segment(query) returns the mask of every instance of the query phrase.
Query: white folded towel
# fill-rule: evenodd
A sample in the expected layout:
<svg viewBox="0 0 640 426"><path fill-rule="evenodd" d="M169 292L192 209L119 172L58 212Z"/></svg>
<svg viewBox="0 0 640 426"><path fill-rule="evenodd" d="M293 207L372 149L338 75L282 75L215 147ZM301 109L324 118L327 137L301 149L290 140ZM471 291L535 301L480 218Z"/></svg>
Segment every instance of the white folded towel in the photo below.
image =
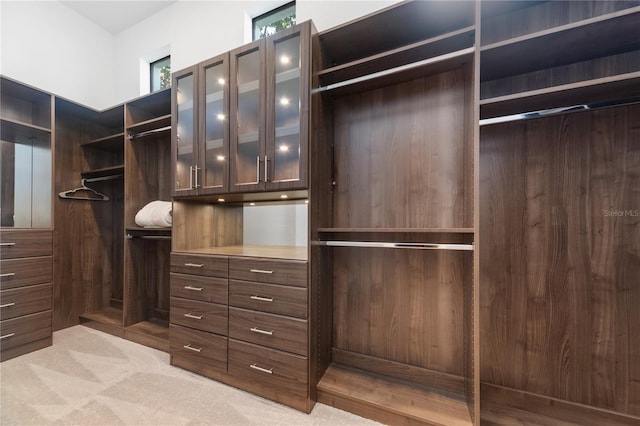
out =
<svg viewBox="0 0 640 426"><path fill-rule="evenodd" d="M167 201L152 201L142 208L135 216L135 222L138 226L151 228L164 227L172 227L172 203Z"/></svg>

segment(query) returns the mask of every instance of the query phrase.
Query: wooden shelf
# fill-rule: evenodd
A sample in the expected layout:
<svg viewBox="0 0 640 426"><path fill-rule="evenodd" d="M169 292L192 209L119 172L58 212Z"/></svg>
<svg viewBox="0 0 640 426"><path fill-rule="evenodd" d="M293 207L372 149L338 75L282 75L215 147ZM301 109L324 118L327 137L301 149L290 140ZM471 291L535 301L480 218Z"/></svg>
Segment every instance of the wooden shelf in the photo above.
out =
<svg viewBox="0 0 640 426"><path fill-rule="evenodd" d="M96 139L84 143L80 146L88 147L110 152L118 152L123 150L124 132L119 133Z"/></svg>
<svg viewBox="0 0 640 426"><path fill-rule="evenodd" d="M168 114L137 123L128 127L127 132L129 136L153 130L160 129L171 126L171 114ZM167 131L170 129L166 129Z"/></svg>
<svg viewBox="0 0 640 426"><path fill-rule="evenodd" d="M115 166L97 169L86 171L81 172L82 178L87 179L105 178L108 177L124 176L124 164Z"/></svg>
<svg viewBox="0 0 640 426"><path fill-rule="evenodd" d="M474 234L474 228L318 228L318 233L441 233L464 234Z"/></svg>
<svg viewBox="0 0 640 426"><path fill-rule="evenodd" d="M164 237L171 237L172 228L155 228L133 227L127 227L126 230L127 237L135 238Z"/></svg>
<svg viewBox="0 0 640 426"><path fill-rule="evenodd" d="M124 337L129 340L157 349L161 350L165 352L169 352L169 322L156 319L151 319L149 320L140 322L124 328Z"/></svg>
<svg viewBox="0 0 640 426"><path fill-rule="evenodd" d="M374 73L384 70L408 64L421 60L434 57L474 46L474 27L470 26L456 31L418 42L382 53L322 70L318 73L320 84L324 86Z"/></svg>
<svg viewBox="0 0 640 426"><path fill-rule="evenodd" d="M0 119L1 135L2 140L9 141L14 141L19 138L28 139L34 138L37 139L42 139L49 138L51 134L51 130L47 128L19 121L6 118Z"/></svg>
<svg viewBox="0 0 640 426"><path fill-rule="evenodd" d="M319 39L323 53L325 68L344 64L366 58L423 40L471 26L474 22L475 6L473 2L425 1L402 2L358 19L338 26L318 34Z"/></svg>
<svg viewBox="0 0 640 426"><path fill-rule="evenodd" d="M352 412L374 420L389 424L424 424L448 426L473 424L469 413L469 409L463 395L420 388L397 380L391 380L379 375L371 374L361 370L352 369L332 364L326 371L317 386L319 402Z"/></svg>
<svg viewBox="0 0 640 426"><path fill-rule="evenodd" d="M640 48L640 38L629 36L636 32L640 16L640 6L620 11L506 40L481 47L481 81L487 81L524 73L629 51Z"/></svg>
<svg viewBox="0 0 640 426"><path fill-rule="evenodd" d="M261 257L268 258L308 261L308 248L295 246L266 246L244 245L237 245L235 246L212 247L187 250L180 250L180 252L200 254L206 254L232 256Z"/></svg>
<svg viewBox="0 0 640 426"><path fill-rule="evenodd" d="M449 71L473 62L474 47L469 47L464 49L448 53L416 62L396 67L383 70L351 79L334 83L327 86L322 86L314 90L314 92L322 92L329 91L335 95L340 95L371 90L381 87L395 84Z"/></svg>
<svg viewBox="0 0 640 426"><path fill-rule="evenodd" d="M480 100L480 118L485 119L502 116L531 112L540 110L574 106L592 103L635 98L640 96L640 71L630 73L541 89L523 92L492 98Z"/></svg>

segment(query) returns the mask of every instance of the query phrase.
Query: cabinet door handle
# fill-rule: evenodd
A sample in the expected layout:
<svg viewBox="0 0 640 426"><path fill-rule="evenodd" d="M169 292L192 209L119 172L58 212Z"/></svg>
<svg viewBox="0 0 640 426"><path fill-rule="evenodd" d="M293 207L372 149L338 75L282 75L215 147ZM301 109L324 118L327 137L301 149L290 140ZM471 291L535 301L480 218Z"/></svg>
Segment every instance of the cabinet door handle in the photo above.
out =
<svg viewBox="0 0 640 426"><path fill-rule="evenodd" d="M0 246L3 247L9 247L14 246L17 244L14 242L11 242L7 243L0 243Z"/></svg>
<svg viewBox="0 0 640 426"><path fill-rule="evenodd" d="M266 154L264 157L264 178L265 182L268 182L268 157Z"/></svg>
<svg viewBox="0 0 640 426"><path fill-rule="evenodd" d="M256 177L258 184L260 181L260 156L257 156L256 161Z"/></svg>
<svg viewBox="0 0 640 426"><path fill-rule="evenodd" d="M11 302L13 303L8 303L0 305L0 308L4 308L14 306L15 304L15 302Z"/></svg>
<svg viewBox="0 0 640 426"><path fill-rule="evenodd" d="M15 333L11 333L3 336L0 336L0 340L2 340L8 338L9 338L15 335Z"/></svg>
<svg viewBox="0 0 640 426"><path fill-rule="evenodd" d="M254 300L269 302L273 302L274 299L272 298L264 297L256 295L251 295L250 298Z"/></svg>
<svg viewBox="0 0 640 426"><path fill-rule="evenodd" d="M192 344L186 344L188 345L183 345L183 349L184 347L185 349L200 353L202 351L203 347L197 348L190 345Z"/></svg>
<svg viewBox="0 0 640 426"><path fill-rule="evenodd" d="M189 181L190 183L189 188L193 188L193 166L190 166L190 179L189 177L190 181Z"/></svg>
<svg viewBox="0 0 640 426"><path fill-rule="evenodd" d="M250 368L269 374L273 374L273 368L267 369L258 366L255 363L250 365Z"/></svg>
<svg viewBox="0 0 640 426"><path fill-rule="evenodd" d="M204 316L205 315L195 315L191 313L187 313L183 316L192 319L202 320Z"/></svg>
<svg viewBox="0 0 640 426"><path fill-rule="evenodd" d="M3 273L5 274L0 274L0 278L15 276L15 273Z"/></svg>
<svg viewBox="0 0 640 426"><path fill-rule="evenodd" d="M255 333L267 335L272 336L273 334L273 330L269 331L260 329L261 328L253 327L249 330Z"/></svg>
<svg viewBox="0 0 640 426"><path fill-rule="evenodd" d="M254 269L250 269L250 272L265 274L272 274L273 272L272 270L268 270Z"/></svg>
<svg viewBox="0 0 640 426"><path fill-rule="evenodd" d="M183 287L186 288L184 289L195 291L202 291L203 289L203 287L195 287L188 285L187 285Z"/></svg>
<svg viewBox="0 0 640 426"><path fill-rule="evenodd" d="M198 179L198 172L199 168L200 167L196 166L194 168L195 175L195 179L194 177L195 184L194 188L199 188Z"/></svg>
<svg viewBox="0 0 640 426"><path fill-rule="evenodd" d="M185 263L184 266L192 267L196 267L199 268L203 267L203 264L187 263Z"/></svg>

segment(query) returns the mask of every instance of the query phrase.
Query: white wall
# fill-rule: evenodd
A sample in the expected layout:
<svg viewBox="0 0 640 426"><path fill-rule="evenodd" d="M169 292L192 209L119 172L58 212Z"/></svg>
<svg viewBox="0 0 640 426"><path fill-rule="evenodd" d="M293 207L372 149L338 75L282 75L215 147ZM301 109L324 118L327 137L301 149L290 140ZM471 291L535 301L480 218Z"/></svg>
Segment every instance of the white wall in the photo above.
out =
<svg viewBox="0 0 640 426"><path fill-rule="evenodd" d="M0 59L0 73L7 76L86 105L102 108L118 103L115 93L115 76L113 71L114 53L114 44L112 35L66 6L56 1L4 1L0 2Z"/></svg>
<svg viewBox="0 0 640 426"><path fill-rule="evenodd" d="M244 44L250 39L251 18L288 2L287 0L233 1L179 1L115 36L102 29L58 1L1 1L0 5L1 24L0 33L1 52L0 59L0 73L91 107L102 109L137 97L148 90L147 77L141 78L141 65L171 53L173 72ZM299 23L312 18L319 32L397 2L392 0L297 0L297 16Z"/></svg>

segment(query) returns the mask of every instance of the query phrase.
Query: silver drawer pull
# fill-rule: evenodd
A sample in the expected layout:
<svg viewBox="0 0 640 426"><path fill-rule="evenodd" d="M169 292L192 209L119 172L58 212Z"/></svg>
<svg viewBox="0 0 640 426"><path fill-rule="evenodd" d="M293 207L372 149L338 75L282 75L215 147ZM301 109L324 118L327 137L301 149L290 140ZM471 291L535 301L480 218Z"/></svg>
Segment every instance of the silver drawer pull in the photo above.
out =
<svg viewBox="0 0 640 426"><path fill-rule="evenodd" d="M263 330L259 328L255 327L251 327L253 328L250 328L250 331L261 334L272 336L273 334L273 330L269 331Z"/></svg>
<svg viewBox="0 0 640 426"><path fill-rule="evenodd" d="M11 303L9 303L0 305L0 308L4 308L13 306L16 304L13 302Z"/></svg>
<svg viewBox="0 0 640 426"><path fill-rule="evenodd" d="M192 267L196 267L199 268L203 267L203 264L187 263L185 263L184 266Z"/></svg>
<svg viewBox="0 0 640 426"><path fill-rule="evenodd" d="M269 374L273 374L273 368L267 369L257 366L255 363L250 365L250 368L263 372Z"/></svg>
<svg viewBox="0 0 640 426"><path fill-rule="evenodd" d="M193 319L202 320L204 316L205 315L196 315L189 313L184 314L184 318L185 317Z"/></svg>
<svg viewBox="0 0 640 426"><path fill-rule="evenodd" d="M9 247L14 246L17 244L14 242L11 242L7 243L0 243L0 246L3 247Z"/></svg>
<svg viewBox="0 0 640 426"><path fill-rule="evenodd" d="M0 274L0 278L12 277L16 275L16 273L14 272L10 272L6 274Z"/></svg>
<svg viewBox="0 0 640 426"><path fill-rule="evenodd" d="M201 287L195 287L187 285L183 287L186 288L184 289L195 291L201 291L204 289Z"/></svg>
<svg viewBox="0 0 640 426"><path fill-rule="evenodd" d="M265 297L254 295L253 295L249 297L253 300L255 300L269 302L273 302L274 299L272 298Z"/></svg>
<svg viewBox="0 0 640 426"><path fill-rule="evenodd" d="M197 348L190 345L192 344L186 344L188 345L183 345L183 349L184 347L185 349L200 353L202 351L203 347Z"/></svg>
<svg viewBox="0 0 640 426"><path fill-rule="evenodd" d="M265 274L272 274L273 272L272 270L268 270L254 269L250 269L250 272Z"/></svg>
<svg viewBox="0 0 640 426"><path fill-rule="evenodd" d="M0 336L0 340L4 339L9 338L15 335L15 333L11 333L3 336Z"/></svg>

